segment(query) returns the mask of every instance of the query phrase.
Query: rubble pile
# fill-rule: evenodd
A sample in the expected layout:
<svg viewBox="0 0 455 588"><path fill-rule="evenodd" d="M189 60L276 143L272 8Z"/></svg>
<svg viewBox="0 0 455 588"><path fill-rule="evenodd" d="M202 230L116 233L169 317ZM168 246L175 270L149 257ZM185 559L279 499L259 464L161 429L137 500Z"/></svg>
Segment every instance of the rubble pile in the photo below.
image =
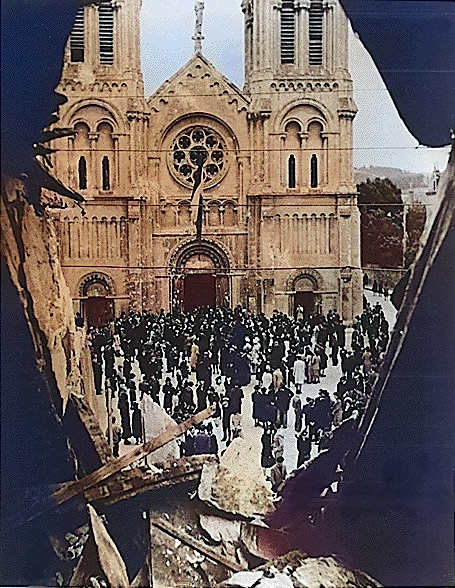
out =
<svg viewBox="0 0 455 588"><path fill-rule="evenodd" d="M62 561L76 563L71 577L64 578L60 570L55 573L58 585L85 586L150 586L168 588L175 586L201 587L322 588L380 586L375 581L358 572L351 572L331 558L310 558L295 552L262 566L266 559L258 548L256 531L258 525L265 526L262 519L274 511L274 496L260 466L260 447L253 439L235 438L220 458L211 455L180 458L176 437L165 433L164 439L147 458L147 466L133 455L142 448L131 447L130 455L114 459L104 432L106 427L95 396L89 351L84 338L75 324L73 305L58 261L57 242L53 226L45 216L39 217L24 197L22 182L11 179L2 195L3 250L12 279L20 295L35 346L38 363L47 380L56 414L63 419L67 405L76 411L91 440L102 466L78 480L64 483L52 496L60 496L60 503L76 495L83 497L88 504L88 527L65 536L66 545L53 541L54 550ZM127 501L143 493L144 515L149 521L149 551L142 568L131 584L125 563L101 516L107 506L119 501ZM146 438L154 440L177 425L161 407L152 402L147 411Z"/></svg>
<svg viewBox="0 0 455 588"><path fill-rule="evenodd" d="M252 571L242 572L235 574L220 584L218 588L336 588L376 588L382 585L366 574L357 570L353 571L346 568L332 557L324 557L316 558L307 556L295 551L287 554Z"/></svg>

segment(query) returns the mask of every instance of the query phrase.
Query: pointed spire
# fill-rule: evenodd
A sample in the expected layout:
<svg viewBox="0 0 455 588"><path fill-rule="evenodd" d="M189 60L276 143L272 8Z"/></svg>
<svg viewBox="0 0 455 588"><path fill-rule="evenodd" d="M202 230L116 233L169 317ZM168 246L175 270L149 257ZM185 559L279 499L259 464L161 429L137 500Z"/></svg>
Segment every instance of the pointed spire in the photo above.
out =
<svg viewBox="0 0 455 588"><path fill-rule="evenodd" d="M203 12L205 3L204 0L195 0L194 10L196 15L195 28L195 32L192 38L195 42L194 46L194 50L195 54L202 52L202 41L204 38L202 34L202 28Z"/></svg>

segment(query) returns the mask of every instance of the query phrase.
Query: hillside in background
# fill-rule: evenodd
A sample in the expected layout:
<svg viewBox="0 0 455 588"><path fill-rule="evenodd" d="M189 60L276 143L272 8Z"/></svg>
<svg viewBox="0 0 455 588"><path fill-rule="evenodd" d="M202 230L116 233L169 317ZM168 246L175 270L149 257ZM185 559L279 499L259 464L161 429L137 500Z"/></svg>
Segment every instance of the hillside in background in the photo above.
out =
<svg viewBox="0 0 455 588"><path fill-rule="evenodd" d="M406 190L410 188L425 187L429 186L429 179L428 174L408 172L408 171L396 168L373 166L368 167L354 168L354 182L357 184L364 182L368 179L373 180L376 178L389 178L396 186L402 190Z"/></svg>

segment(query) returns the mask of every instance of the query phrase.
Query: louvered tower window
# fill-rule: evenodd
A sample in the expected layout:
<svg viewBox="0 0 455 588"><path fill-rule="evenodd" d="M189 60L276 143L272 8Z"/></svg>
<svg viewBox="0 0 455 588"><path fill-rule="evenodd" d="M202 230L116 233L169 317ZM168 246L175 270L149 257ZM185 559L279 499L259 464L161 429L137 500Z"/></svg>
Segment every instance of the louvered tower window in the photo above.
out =
<svg viewBox="0 0 455 588"><path fill-rule="evenodd" d="M114 46L113 39L114 17L113 8L111 2L101 2L98 9L99 13L99 39L100 61L101 64L109 65L113 65L113 54Z"/></svg>
<svg viewBox="0 0 455 588"><path fill-rule="evenodd" d="M77 12L74 25L70 37L70 42L71 62L84 62L84 8L80 7Z"/></svg>
<svg viewBox="0 0 455 588"><path fill-rule="evenodd" d="M309 65L322 65L322 49L323 27L323 5L322 0L311 0L311 6L309 12Z"/></svg>
<svg viewBox="0 0 455 588"><path fill-rule="evenodd" d="M289 1L283 1L281 12L281 64L290 63L294 63L295 55L295 23L294 0Z"/></svg>

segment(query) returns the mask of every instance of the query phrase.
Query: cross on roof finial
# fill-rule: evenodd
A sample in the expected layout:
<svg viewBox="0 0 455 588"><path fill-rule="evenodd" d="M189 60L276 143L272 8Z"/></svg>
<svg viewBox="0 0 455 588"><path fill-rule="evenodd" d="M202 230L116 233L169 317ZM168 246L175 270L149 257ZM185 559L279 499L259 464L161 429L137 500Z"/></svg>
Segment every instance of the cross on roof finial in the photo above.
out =
<svg viewBox="0 0 455 588"><path fill-rule="evenodd" d="M194 7L195 12L196 16L195 29L195 33L192 38L195 42L194 49L195 53L200 53L202 50L202 41L204 38L202 34L202 24L204 5L205 4L204 0L196 0Z"/></svg>

